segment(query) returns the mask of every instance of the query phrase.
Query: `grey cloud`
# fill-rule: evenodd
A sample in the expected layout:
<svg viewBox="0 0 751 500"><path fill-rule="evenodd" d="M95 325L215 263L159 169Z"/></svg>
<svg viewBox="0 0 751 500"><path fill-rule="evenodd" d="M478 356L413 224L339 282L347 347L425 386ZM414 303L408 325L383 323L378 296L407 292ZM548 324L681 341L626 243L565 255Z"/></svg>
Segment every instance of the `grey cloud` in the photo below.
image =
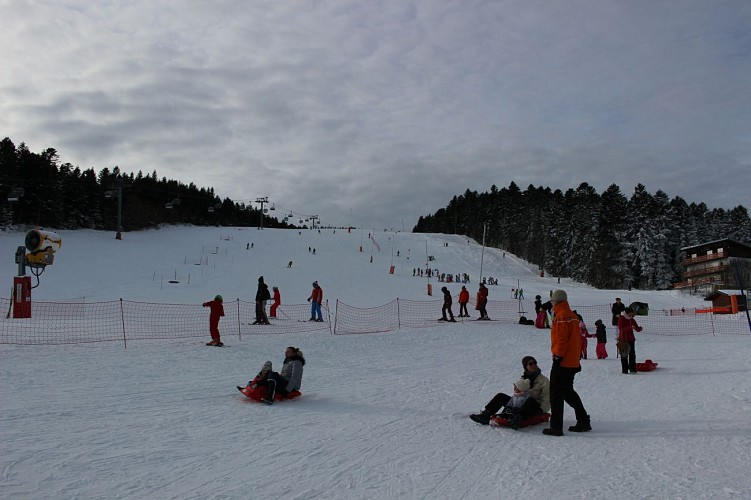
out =
<svg viewBox="0 0 751 500"><path fill-rule="evenodd" d="M708 4L697 0L650 3L586 1L555 3L462 1L330 2L267 3L237 2L164 4L155 2L36 4L5 2L0 13L0 50L10 55L0 76L0 132L37 150L55 146L64 161L100 168L118 165L215 188L218 194L242 201L265 195L282 205L334 221L359 217L362 224L411 227L420 215L430 214L467 189L482 191L514 182L566 189L587 182L601 191L614 182L629 194L637 182L685 198L729 207L749 203L745 188L706 174L722 167L728 176L741 177L748 169L750 152L748 110L751 106L751 4L739 0Z"/></svg>

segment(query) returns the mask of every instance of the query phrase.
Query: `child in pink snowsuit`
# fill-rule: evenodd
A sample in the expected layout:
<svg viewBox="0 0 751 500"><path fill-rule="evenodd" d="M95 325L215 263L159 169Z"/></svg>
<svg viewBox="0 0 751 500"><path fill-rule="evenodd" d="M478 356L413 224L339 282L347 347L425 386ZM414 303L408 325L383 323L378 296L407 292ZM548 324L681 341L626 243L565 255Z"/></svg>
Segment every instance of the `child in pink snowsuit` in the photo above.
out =
<svg viewBox="0 0 751 500"><path fill-rule="evenodd" d="M581 353L580 357L583 359L587 359L587 347L588 343L587 338L595 336L589 333L585 324L580 316L579 326L580 330L581 342Z"/></svg>
<svg viewBox="0 0 751 500"><path fill-rule="evenodd" d="M608 359L608 354L606 350L606 328L601 319L598 319L595 323L596 328L596 332L595 336L597 337L596 354L598 359Z"/></svg>

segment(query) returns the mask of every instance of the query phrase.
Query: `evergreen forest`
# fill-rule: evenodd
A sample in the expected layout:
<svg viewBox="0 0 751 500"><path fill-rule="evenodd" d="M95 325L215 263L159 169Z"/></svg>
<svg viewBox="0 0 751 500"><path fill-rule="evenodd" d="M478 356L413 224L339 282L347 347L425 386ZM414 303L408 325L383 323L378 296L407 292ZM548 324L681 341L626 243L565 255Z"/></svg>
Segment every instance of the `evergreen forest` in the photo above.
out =
<svg viewBox="0 0 751 500"><path fill-rule="evenodd" d="M162 224L183 224L252 227L260 226L262 215L264 227L294 227L262 213L261 209L218 197L212 188L199 188L192 183L187 185L163 177L159 180L156 170L147 175L141 172L126 174L117 167L102 169L98 174L91 168L83 170L68 163L60 163L56 149L49 148L39 153L31 152L23 142L17 148L9 137L0 141L0 228L22 225L61 229L80 229L117 230L119 196L122 192L121 227L124 232L157 227Z"/></svg>
<svg viewBox="0 0 751 500"><path fill-rule="evenodd" d="M747 208L741 205L729 210L718 208L710 210L705 203L690 203L679 197L670 198L663 190L651 194L639 183L629 198L614 183L600 195L587 182L565 192L531 185L523 192L513 181L508 188L499 189L494 185L485 194L467 190L462 196L455 196L448 205L432 215L420 217L413 231L465 235L492 247L503 249L530 262L549 275L570 278L599 288L620 289L631 287L643 289L669 289L681 276L681 248L727 238L751 246L751 223Z"/></svg>

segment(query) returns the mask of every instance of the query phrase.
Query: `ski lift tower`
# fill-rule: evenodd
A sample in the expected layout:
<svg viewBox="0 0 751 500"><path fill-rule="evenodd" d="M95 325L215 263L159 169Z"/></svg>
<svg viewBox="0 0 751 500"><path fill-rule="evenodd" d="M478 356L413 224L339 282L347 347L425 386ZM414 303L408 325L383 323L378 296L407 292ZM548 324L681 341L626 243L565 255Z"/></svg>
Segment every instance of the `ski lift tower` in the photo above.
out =
<svg viewBox="0 0 751 500"><path fill-rule="evenodd" d="M258 197L255 201L255 203L259 203L260 205L261 219L260 228L262 231L263 227L264 213L263 207L265 203L269 203L268 197Z"/></svg>
<svg viewBox="0 0 751 500"><path fill-rule="evenodd" d="M316 220L320 219L318 215L313 215L309 217L312 223L311 228L314 229L315 229Z"/></svg>

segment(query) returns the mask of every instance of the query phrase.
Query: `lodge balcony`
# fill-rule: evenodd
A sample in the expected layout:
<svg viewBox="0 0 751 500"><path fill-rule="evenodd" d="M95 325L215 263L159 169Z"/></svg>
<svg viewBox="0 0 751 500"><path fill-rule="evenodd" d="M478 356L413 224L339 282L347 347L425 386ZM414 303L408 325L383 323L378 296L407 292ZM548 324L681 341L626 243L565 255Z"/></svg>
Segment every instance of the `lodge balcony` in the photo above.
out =
<svg viewBox="0 0 751 500"><path fill-rule="evenodd" d="M689 288L694 286L703 285L707 285L712 284L721 287L727 286L728 284L724 278L715 276L704 276L706 277L697 278L685 281L673 283L673 287L676 289L685 288Z"/></svg>
<svg viewBox="0 0 751 500"><path fill-rule="evenodd" d="M706 275L711 274L715 274L727 271L729 268L728 264L723 263L716 266L705 267L699 268L692 268L688 270L683 273L684 278Z"/></svg>
<svg viewBox="0 0 751 500"><path fill-rule="evenodd" d="M729 253L722 251L724 252L717 252L710 254L689 258L684 259L681 263L684 267L694 264L730 257Z"/></svg>

